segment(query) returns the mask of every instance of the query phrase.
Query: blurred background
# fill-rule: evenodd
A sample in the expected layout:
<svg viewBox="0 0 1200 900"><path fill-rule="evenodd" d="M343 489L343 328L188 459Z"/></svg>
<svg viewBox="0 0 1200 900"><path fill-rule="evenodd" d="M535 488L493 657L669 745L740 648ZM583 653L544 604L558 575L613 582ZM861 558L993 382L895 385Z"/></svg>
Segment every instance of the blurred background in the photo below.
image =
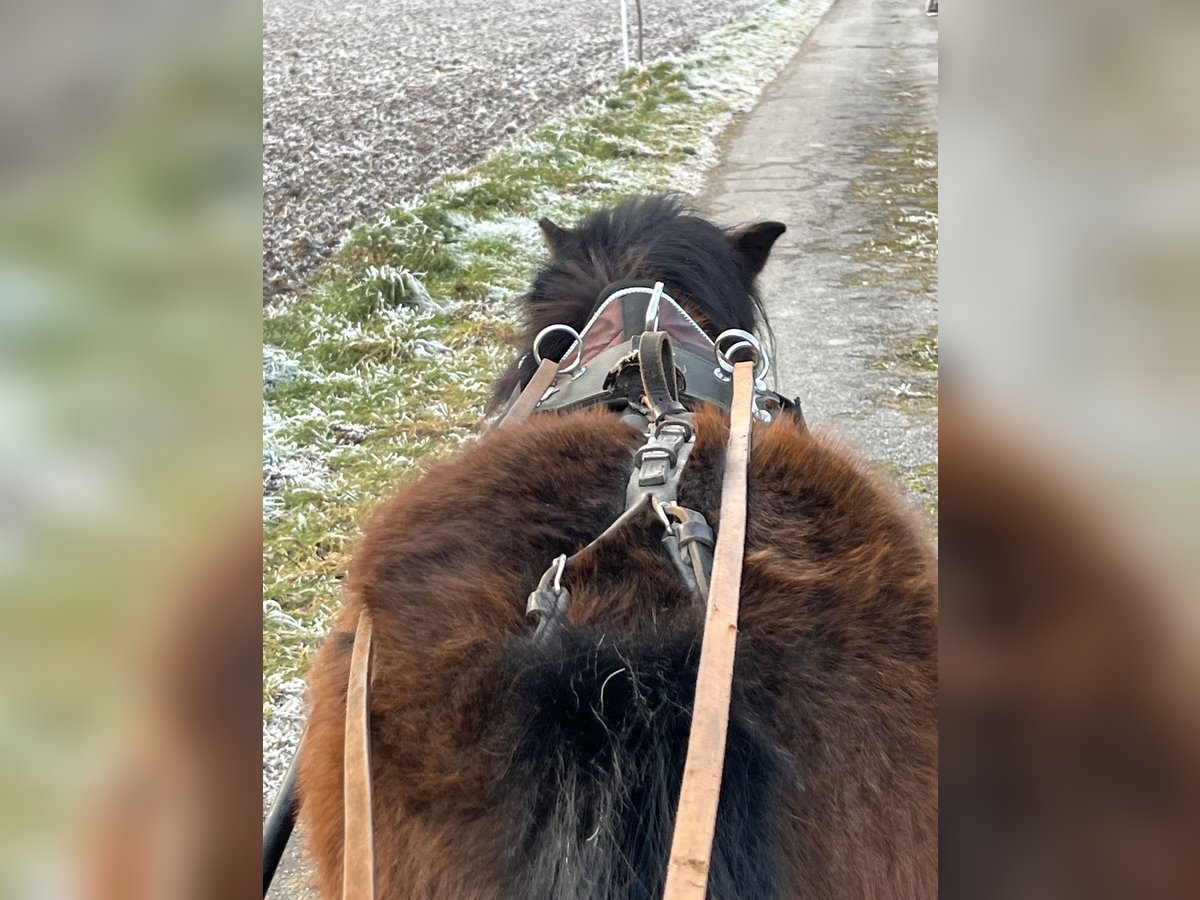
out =
<svg viewBox="0 0 1200 900"><path fill-rule="evenodd" d="M1017 0L941 11L941 409L941 890L946 897L1187 897L1200 880L1200 759L1197 660L1200 422L1200 204L1200 6L1175 0L1131 4L1109 0Z"/></svg>
<svg viewBox="0 0 1200 900"><path fill-rule="evenodd" d="M206 811L239 833L253 865L257 853L258 575L239 560L257 554L260 290L260 10L247 4L144 0L119 3L52 2L8 5L0 16L0 618L0 897L80 895L99 880L80 871L85 846L95 861L124 869L118 850L128 847L149 881L110 881L103 896L182 896L201 885L175 844L200 844ZM216 741L235 738L234 722L244 723L245 813L219 808L224 793L200 777L218 759ZM238 770L230 768L216 781L236 787ZM110 846L91 847L99 834Z"/></svg>
<svg viewBox="0 0 1200 900"><path fill-rule="evenodd" d="M261 9L241 3L134 2L90 4L56 1L5 10L0 33L0 729L0 896L227 897L257 892L261 726L258 580L262 255ZM976 897L1195 896L1200 840L1196 687L1200 473L1197 466L1200 308L1200 8L1183 0L1012 0L941 11L941 339L948 376L942 398L943 722L943 892Z"/></svg>

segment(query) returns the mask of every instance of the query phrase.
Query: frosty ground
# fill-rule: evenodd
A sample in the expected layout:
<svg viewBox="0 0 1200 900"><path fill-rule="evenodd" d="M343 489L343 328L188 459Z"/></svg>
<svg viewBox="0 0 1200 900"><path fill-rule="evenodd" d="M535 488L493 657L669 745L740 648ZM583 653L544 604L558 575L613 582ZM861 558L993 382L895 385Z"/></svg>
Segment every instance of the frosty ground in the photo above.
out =
<svg viewBox="0 0 1200 900"><path fill-rule="evenodd" d="M376 0L372 3L335 0L264 0L264 86L264 297L291 296L335 251L344 231L415 195L445 171L470 165L532 126L541 123L616 74L622 66L618 0ZM676 0L644 4L646 60L688 50L702 35L764 5L765 0Z"/></svg>

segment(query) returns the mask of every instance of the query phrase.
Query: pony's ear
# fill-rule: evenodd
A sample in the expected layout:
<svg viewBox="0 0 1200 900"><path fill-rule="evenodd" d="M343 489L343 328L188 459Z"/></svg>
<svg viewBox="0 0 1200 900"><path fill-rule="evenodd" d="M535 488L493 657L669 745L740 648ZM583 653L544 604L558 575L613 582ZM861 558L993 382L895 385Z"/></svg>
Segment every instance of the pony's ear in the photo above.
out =
<svg viewBox="0 0 1200 900"><path fill-rule="evenodd" d="M561 227L548 218L541 218L538 223L543 235L544 241L552 256L561 256L571 234L569 230Z"/></svg>
<svg viewBox="0 0 1200 900"><path fill-rule="evenodd" d="M764 266L774 243L786 230L786 225L776 221L764 221L746 226L733 232L729 237L733 248L738 255L747 274L752 278L758 275Z"/></svg>

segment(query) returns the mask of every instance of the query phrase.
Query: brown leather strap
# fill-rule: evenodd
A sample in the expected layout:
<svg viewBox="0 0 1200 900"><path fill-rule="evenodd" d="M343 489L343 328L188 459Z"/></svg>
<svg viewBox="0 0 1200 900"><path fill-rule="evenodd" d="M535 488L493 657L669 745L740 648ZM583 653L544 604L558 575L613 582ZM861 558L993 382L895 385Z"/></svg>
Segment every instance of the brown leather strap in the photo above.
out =
<svg viewBox="0 0 1200 900"><path fill-rule="evenodd" d="M560 363L552 359L546 358L541 362L528 384L516 401L497 426L501 426L523 421L534 411L545 392L552 384L558 372Z"/></svg>
<svg viewBox="0 0 1200 900"><path fill-rule="evenodd" d="M372 628L368 612L364 609L360 614L353 645L346 705L344 749L344 817L343 900L373 900L375 893L374 833L370 747L370 693Z"/></svg>
<svg viewBox="0 0 1200 900"><path fill-rule="evenodd" d="M657 420L669 414L684 412L686 408L678 401L679 390L672 346L667 333L661 332L644 332L635 344L638 355L645 402L650 411L652 420Z"/></svg>
<svg viewBox="0 0 1200 900"><path fill-rule="evenodd" d="M734 364L730 435L727 445L719 524L687 754L663 900L701 900L705 898L724 762L736 642L739 595L745 543L748 471L753 414L754 362L741 362Z"/></svg>

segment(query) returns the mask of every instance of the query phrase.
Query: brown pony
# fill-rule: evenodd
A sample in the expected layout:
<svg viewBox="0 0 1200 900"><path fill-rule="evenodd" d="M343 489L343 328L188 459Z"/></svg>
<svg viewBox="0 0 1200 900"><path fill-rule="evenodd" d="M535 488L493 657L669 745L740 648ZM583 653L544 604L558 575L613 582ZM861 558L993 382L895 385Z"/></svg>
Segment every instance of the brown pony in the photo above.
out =
<svg viewBox="0 0 1200 900"><path fill-rule="evenodd" d="M609 412L534 416L522 424L495 430L382 505L368 525L351 568L345 607L311 669L309 729L301 759L301 813L324 897L341 896L343 716L354 623L365 606L375 626L371 718L378 895L383 898L562 898L651 898L661 896L686 746L703 613L661 548L661 527L649 511L568 571L569 626L536 643L524 614L526 598L553 558L588 544L623 511L632 455L643 436ZM831 439L810 433L797 417L755 427L737 657L726 762L709 885L710 898L917 898L936 894L937 754L936 572L928 537L893 493ZM529 291L526 352L540 328L559 321L580 330L609 285L621 279L658 279L709 333L755 326L759 304L754 282L783 226L769 221L728 233L688 212L674 198L654 197L625 202L567 229L542 221L551 256ZM717 409L697 411L697 442L680 484L680 501L720 527L719 496L727 422ZM503 398L533 373L526 360L502 377L496 395Z"/></svg>

